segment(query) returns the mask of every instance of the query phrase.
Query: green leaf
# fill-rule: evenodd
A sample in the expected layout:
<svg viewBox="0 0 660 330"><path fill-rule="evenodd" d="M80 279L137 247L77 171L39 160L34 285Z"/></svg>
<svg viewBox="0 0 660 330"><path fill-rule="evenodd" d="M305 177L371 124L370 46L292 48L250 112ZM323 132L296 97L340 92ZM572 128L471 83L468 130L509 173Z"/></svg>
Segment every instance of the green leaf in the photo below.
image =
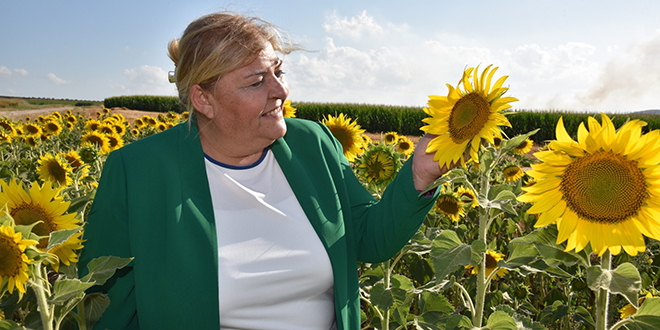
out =
<svg viewBox="0 0 660 330"><path fill-rule="evenodd" d="M515 321L511 316L506 313L502 311L496 311L489 316L485 329L498 330L518 330L518 327Z"/></svg>
<svg viewBox="0 0 660 330"><path fill-rule="evenodd" d="M93 293L86 296L83 302L85 314L84 317L88 329L92 329L92 328L98 321L107 308L110 304L110 300L106 294L100 293Z"/></svg>
<svg viewBox="0 0 660 330"><path fill-rule="evenodd" d="M67 299L65 303L61 305L56 305L55 308L55 314L54 312L55 319L60 321L64 319L77 305L85 296L85 292L79 292L79 293Z"/></svg>
<svg viewBox="0 0 660 330"><path fill-rule="evenodd" d="M464 245L457 246L446 251L440 255L432 256L433 260L433 265L437 280L439 281L445 278L450 273L460 266L465 266L471 263L472 254L470 245L462 244Z"/></svg>
<svg viewBox="0 0 660 330"><path fill-rule="evenodd" d="M433 240L431 254L442 254L447 250L464 244L462 242L458 236L454 231L450 230L443 230L438 237Z"/></svg>
<svg viewBox="0 0 660 330"><path fill-rule="evenodd" d="M370 293L370 300L372 305L377 307L384 311L389 310L394 304L394 298L392 294L391 290L385 288L383 283L377 283L372 289Z"/></svg>
<svg viewBox="0 0 660 330"><path fill-rule="evenodd" d="M50 297L50 302L57 305L62 305L66 303L69 299L76 299L74 298L85 291L85 290L94 285L94 283L89 283L83 282L78 279L58 279L54 285L54 294Z"/></svg>
<svg viewBox="0 0 660 330"><path fill-rule="evenodd" d="M454 310L454 307L444 295L428 292L422 292L418 303L422 314L426 312L436 311L441 312L445 314L452 314Z"/></svg>
<svg viewBox="0 0 660 330"><path fill-rule="evenodd" d="M391 283L392 287L397 288L399 288L405 290L413 290L415 289L414 285L410 279L403 275L399 274L393 274L391 278Z"/></svg>
<svg viewBox="0 0 660 330"><path fill-rule="evenodd" d="M485 243L484 242L479 240L474 240L470 246L471 250L471 264L475 265L480 263L481 262L483 258L487 248Z"/></svg>
<svg viewBox="0 0 660 330"><path fill-rule="evenodd" d="M660 316L660 298L654 297L648 297L650 298L645 298L644 301L637 311L634 315L634 316L645 315L649 315Z"/></svg>
<svg viewBox="0 0 660 330"><path fill-rule="evenodd" d="M9 320L0 320L0 330L21 330L26 329L17 323L13 321Z"/></svg>
<svg viewBox="0 0 660 330"><path fill-rule="evenodd" d="M595 328L596 327L595 322L591 314L586 308L582 306L578 306L575 311L573 315L573 319L578 322L581 322L591 328Z"/></svg>
<svg viewBox="0 0 660 330"><path fill-rule="evenodd" d="M501 143L500 148L500 152L503 153L507 153L511 152L514 148L521 144L526 139L532 135L536 134L540 129L536 129L534 130L529 132L525 134L519 135L516 136L508 140L503 140Z"/></svg>
<svg viewBox="0 0 660 330"><path fill-rule="evenodd" d="M117 269L121 269L130 263L134 258L123 258L112 256L106 256L102 257L96 258L89 262L87 266L90 272L80 280L87 282L94 282L98 285L103 285L107 280L113 276Z"/></svg>
<svg viewBox="0 0 660 330"><path fill-rule="evenodd" d="M638 306L638 298L641 287L641 277L636 267L629 263L623 263L614 270L605 270L598 266L592 266L587 269L587 282L590 289L594 291L605 289L611 293L623 295L629 303L636 307Z"/></svg>
<svg viewBox="0 0 660 330"><path fill-rule="evenodd" d="M642 315L638 316L636 315L632 315L629 321L631 323L626 323L627 329L636 330L655 330L660 329L660 316L650 315Z"/></svg>
<svg viewBox="0 0 660 330"><path fill-rule="evenodd" d="M80 227L69 229L64 229L56 231L51 232L50 235L47 247L46 246L46 251L50 251L53 248L61 245L66 242L69 238L80 231Z"/></svg>

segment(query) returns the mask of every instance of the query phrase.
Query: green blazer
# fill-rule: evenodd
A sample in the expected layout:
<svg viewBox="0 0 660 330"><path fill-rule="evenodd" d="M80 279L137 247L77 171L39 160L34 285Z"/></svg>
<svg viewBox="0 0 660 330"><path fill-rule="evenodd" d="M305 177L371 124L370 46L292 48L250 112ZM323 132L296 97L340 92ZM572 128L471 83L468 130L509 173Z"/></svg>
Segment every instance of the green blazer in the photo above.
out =
<svg viewBox="0 0 660 330"><path fill-rule="evenodd" d="M95 329L219 329L218 276L217 240L212 203L197 125L182 123L164 132L139 140L111 153L107 158L85 229L85 245L80 258L79 269L86 274L86 264L95 257L110 255L135 258L131 264L118 272L100 290L110 295L111 303ZM270 146L293 191L328 253L333 269L336 316L338 330L355 330L360 328L360 309L357 261L376 263L388 260L402 248L418 229L437 196L420 197L412 182L411 161L406 162L379 202L371 196L357 179L342 152L342 147L323 124L306 120L286 118L288 133Z"/></svg>

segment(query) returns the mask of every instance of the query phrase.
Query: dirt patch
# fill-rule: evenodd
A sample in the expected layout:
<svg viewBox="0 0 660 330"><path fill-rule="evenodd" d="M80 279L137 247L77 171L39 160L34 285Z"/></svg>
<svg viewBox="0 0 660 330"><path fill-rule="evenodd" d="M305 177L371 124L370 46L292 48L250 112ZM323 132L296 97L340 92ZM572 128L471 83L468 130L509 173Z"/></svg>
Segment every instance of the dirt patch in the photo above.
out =
<svg viewBox="0 0 660 330"><path fill-rule="evenodd" d="M13 121L17 121L24 120L26 117L35 118L39 116L45 116L50 114L53 112L58 112L63 113L69 110L74 114L81 115L86 118L96 118L98 113L103 111L103 107L99 106L92 106L90 107L78 107L70 108L72 107L49 108L41 109L19 110L14 110L0 109L0 118L7 118ZM136 118L139 118L148 115L154 117L158 116L158 112L132 110L125 108L110 108L110 115L115 113L120 114L125 117L128 122L132 124Z"/></svg>

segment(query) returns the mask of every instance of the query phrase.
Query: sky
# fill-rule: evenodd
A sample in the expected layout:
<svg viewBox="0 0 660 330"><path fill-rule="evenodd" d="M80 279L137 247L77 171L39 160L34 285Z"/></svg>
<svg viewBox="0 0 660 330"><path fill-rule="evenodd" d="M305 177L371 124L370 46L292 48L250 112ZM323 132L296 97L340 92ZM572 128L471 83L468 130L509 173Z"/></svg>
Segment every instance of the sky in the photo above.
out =
<svg viewBox="0 0 660 330"><path fill-rule="evenodd" d="M340 102L425 107L430 95L447 95L447 84L456 85L467 67L498 67L496 77L506 76L507 95L518 98L513 109L621 113L660 108L660 0L611 0L423 1L293 0L265 1L147 0L79 1L0 1L0 96L62 98L84 100L102 100L107 97L125 95L176 95L175 85L168 82L167 75L175 67L167 55L167 42L179 37L190 22L202 15L227 10L259 17L275 25L305 50L283 56L285 76L290 86L289 99L295 102Z"/></svg>

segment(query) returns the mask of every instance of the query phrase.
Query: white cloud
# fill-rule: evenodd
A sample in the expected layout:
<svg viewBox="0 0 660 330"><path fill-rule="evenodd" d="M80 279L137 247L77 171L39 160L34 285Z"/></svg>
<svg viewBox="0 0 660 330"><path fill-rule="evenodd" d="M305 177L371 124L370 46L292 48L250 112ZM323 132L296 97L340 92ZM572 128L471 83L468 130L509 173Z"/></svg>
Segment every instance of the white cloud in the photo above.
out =
<svg viewBox="0 0 660 330"><path fill-rule="evenodd" d="M65 80L58 77L53 73L48 73L47 75L48 79L56 85L61 85L70 83L70 82Z"/></svg>
<svg viewBox="0 0 660 330"><path fill-rule="evenodd" d="M110 87L125 94L136 95L140 95L144 94L151 95L176 95L176 89L174 84L169 83L167 73L163 68L147 65L143 65L138 68L132 68L123 70L122 73L125 79L120 82L111 82Z"/></svg>
<svg viewBox="0 0 660 330"><path fill-rule="evenodd" d="M349 18L347 17L340 18L335 11L326 18L326 22L323 26L323 29L327 32L340 37L346 36L353 39L357 39L366 35L379 35L383 34L383 28L375 22L374 18L368 15L367 15L366 10L357 16Z"/></svg>
<svg viewBox="0 0 660 330"><path fill-rule="evenodd" d="M23 69L14 69L13 71L17 74L21 76L26 76L30 73L27 70Z"/></svg>
<svg viewBox="0 0 660 330"><path fill-rule="evenodd" d="M0 66L0 77L10 77L12 73L12 71L8 68L4 66Z"/></svg>

